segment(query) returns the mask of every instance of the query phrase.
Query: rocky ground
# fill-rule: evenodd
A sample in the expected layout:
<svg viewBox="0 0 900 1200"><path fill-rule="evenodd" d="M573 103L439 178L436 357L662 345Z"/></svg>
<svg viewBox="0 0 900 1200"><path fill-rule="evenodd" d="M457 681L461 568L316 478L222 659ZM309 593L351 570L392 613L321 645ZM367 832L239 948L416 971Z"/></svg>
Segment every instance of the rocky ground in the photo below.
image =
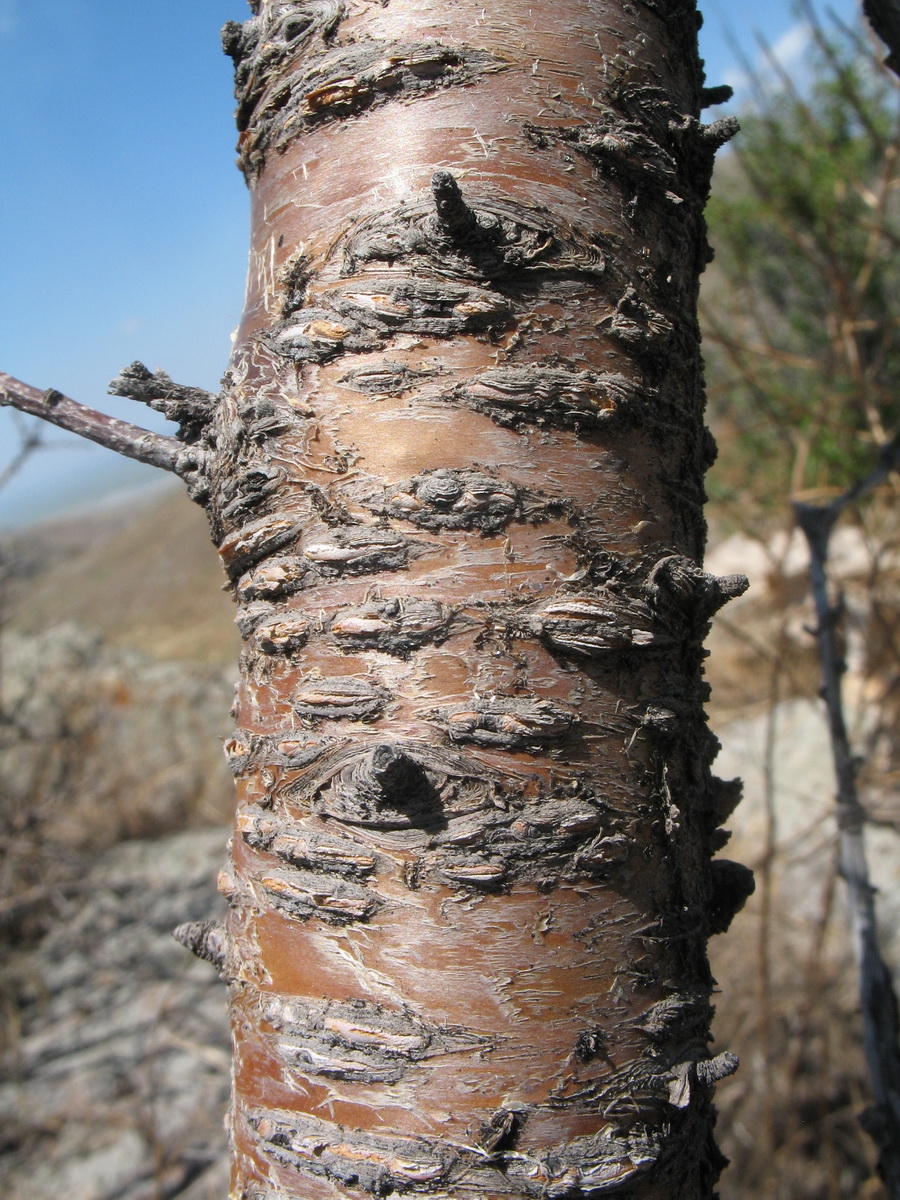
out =
<svg viewBox="0 0 900 1200"><path fill-rule="evenodd" d="M224 987L208 963L194 959L170 934L180 921L212 919L222 906L213 884L224 855L225 829L193 831L162 839L129 841L107 851L90 870L64 918L58 921L33 952L18 955L6 972L14 974L20 1003L21 1032L7 1048L0 1073L0 1121L4 1127L0 1182L5 1200L168 1200L219 1200L228 1192L223 1117L227 1103L229 1050Z"/></svg>

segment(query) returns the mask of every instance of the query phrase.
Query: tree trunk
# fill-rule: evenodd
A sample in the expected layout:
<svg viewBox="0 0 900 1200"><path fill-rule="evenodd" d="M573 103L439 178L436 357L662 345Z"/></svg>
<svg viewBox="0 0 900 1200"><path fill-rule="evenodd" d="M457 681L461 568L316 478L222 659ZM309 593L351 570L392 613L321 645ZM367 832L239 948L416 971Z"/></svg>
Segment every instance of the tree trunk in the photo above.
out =
<svg viewBox="0 0 900 1200"><path fill-rule="evenodd" d="M701 643L711 613L746 582L703 574L702 475L710 460L695 309L698 276L708 256L702 214L714 152L735 124L697 120L704 98L693 0L562 0L550 10L519 1L434 3L423 0L258 0L248 23L226 25L223 42L236 63L240 160L254 198L247 303L221 396L179 387L135 364L113 386L181 421L184 449L153 448L203 502L237 601L244 646L230 755L239 794L232 858L220 881L231 907L225 930L184 927L181 937L218 965L230 984L234 1027L233 1196L248 1200L410 1193L438 1197L710 1197L722 1162L712 1139L712 1083L735 1067L732 1055L709 1056L708 934L723 930L751 887L746 869L709 859L740 790L709 775L715 744L704 723ZM64 397L30 395L31 409L63 422Z"/></svg>
<svg viewBox="0 0 900 1200"><path fill-rule="evenodd" d="M896 0L863 0L863 11L874 31L888 47L889 53L885 60L886 64L895 74L900 75L900 3Z"/></svg>

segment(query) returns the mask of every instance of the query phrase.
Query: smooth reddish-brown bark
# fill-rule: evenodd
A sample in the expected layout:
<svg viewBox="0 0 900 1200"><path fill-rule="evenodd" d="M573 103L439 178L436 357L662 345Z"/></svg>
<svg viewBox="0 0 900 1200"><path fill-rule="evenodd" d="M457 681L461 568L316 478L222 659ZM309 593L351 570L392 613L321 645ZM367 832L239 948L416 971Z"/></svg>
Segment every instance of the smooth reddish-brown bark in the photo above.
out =
<svg viewBox="0 0 900 1200"><path fill-rule="evenodd" d="M220 881L231 908L225 929L184 928L182 938L217 963L231 986L234 1044L234 1197L340 1197L407 1192L432 1197L710 1197L721 1163L712 1139L712 1086L735 1062L709 1053L708 934L722 930L750 887L744 869L710 860L738 789L709 775L714 743L704 724L701 642L711 613L745 583L703 574L702 475L709 461L695 308L698 276L708 255L702 214L715 148L734 131L730 121L703 126L696 6L687 0L562 0L550 10L521 2L262 1L244 26L227 25L223 40L236 65L241 162L254 198L246 308L221 396L212 398L134 366L113 385L181 420L190 490L204 506L237 599L244 646L235 733L227 748L237 778L238 810L231 860Z"/></svg>

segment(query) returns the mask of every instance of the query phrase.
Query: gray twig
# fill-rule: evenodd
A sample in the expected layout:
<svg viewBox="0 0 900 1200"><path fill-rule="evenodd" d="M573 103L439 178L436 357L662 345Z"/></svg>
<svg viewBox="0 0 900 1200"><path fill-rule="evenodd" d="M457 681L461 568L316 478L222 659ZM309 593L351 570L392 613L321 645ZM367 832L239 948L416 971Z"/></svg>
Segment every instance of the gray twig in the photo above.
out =
<svg viewBox="0 0 900 1200"><path fill-rule="evenodd" d="M12 417L18 422L19 446L12 458L0 472L0 490L4 487L24 465L33 452L43 446L43 432L41 426L37 424L26 424L15 412Z"/></svg>
<svg viewBox="0 0 900 1200"><path fill-rule="evenodd" d="M9 406L25 413L39 417L62 428L87 438L121 454L181 475L186 469L184 449L174 438L152 432L84 406L52 389L42 391L0 371L0 406Z"/></svg>

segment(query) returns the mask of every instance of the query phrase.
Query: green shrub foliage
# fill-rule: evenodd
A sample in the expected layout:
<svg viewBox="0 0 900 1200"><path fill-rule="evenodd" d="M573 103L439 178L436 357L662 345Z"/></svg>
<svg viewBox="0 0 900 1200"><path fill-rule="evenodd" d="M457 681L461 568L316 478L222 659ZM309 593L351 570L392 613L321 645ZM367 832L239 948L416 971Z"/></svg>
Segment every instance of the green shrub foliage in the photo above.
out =
<svg viewBox="0 0 900 1200"><path fill-rule="evenodd" d="M710 479L712 498L727 509L740 507L761 516L785 505L787 496L846 487L873 466L878 447L896 434L900 412L900 90L863 34L838 26L829 30L810 24L810 49L799 73L792 75L774 66L754 82L755 99L741 114L742 130L731 153L723 156L708 213L716 259L704 288L703 307L711 417L723 453Z"/></svg>

